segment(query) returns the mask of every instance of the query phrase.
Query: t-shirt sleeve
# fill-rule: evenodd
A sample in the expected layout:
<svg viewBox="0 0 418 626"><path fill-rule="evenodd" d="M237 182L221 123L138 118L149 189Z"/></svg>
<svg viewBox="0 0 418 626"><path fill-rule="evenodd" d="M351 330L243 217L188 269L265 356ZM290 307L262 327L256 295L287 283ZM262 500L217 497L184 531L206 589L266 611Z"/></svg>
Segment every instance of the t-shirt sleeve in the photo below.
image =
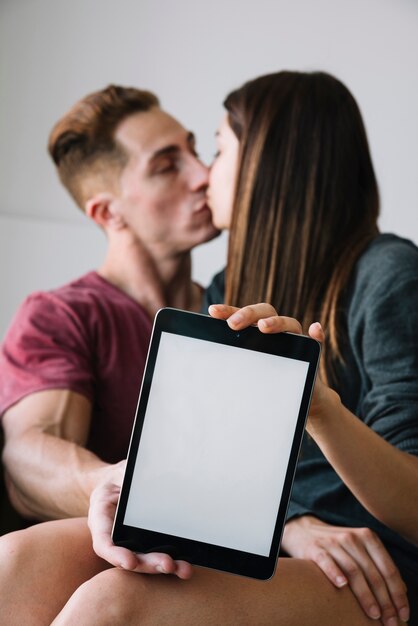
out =
<svg viewBox="0 0 418 626"><path fill-rule="evenodd" d="M91 401L93 397L93 378L89 335L79 317L68 304L52 293L37 293L27 298L18 311L6 335L0 351L0 416L10 407L24 397L35 392L51 389L68 389L84 395Z"/></svg>
<svg viewBox="0 0 418 626"><path fill-rule="evenodd" d="M363 268L363 279L354 304L352 315L354 341L357 345L357 352L362 355L365 395L361 400L359 409L364 422L391 443L406 452L418 455L418 252L416 248L389 249L384 256L380 254L369 268Z"/></svg>

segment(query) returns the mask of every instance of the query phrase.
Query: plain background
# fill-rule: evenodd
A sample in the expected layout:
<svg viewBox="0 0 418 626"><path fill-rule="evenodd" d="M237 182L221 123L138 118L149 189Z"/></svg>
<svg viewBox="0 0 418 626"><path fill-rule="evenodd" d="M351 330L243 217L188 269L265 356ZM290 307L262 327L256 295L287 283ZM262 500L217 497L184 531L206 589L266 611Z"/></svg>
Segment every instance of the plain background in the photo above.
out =
<svg viewBox="0 0 418 626"><path fill-rule="evenodd" d="M417 193L418 179L418 2L412 0L229 0L95 0L0 0L0 338L4 333L19 302L31 291L57 286L99 265L106 246L103 235L78 211L59 184L45 148L51 126L79 98L112 82L150 89L159 94L163 106L196 133L202 158L209 163L215 150L214 132L222 114L221 102L229 91L257 75L282 69L327 70L343 80L356 97L364 117L380 187L382 202L381 228L418 241ZM205 284L225 262L226 236L194 252L194 276Z"/></svg>

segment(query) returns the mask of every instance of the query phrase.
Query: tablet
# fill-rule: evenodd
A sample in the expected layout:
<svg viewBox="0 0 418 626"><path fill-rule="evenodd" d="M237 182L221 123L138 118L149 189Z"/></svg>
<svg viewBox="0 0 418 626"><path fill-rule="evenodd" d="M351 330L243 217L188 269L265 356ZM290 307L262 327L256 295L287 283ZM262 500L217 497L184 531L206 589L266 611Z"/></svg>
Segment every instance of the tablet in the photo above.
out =
<svg viewBox="0 0 418 626"><path fill-rule="evenodd" d="M274 573L293 480L320 354L320 344L309 337L287 333L266 335L253 326L237 332L230 329L226 322L203 315L167 308L159 311L156 316L127 460L127 464L113 528L113 542L137 552L163 552L193 564L259 579L269 579Z"/></svg>

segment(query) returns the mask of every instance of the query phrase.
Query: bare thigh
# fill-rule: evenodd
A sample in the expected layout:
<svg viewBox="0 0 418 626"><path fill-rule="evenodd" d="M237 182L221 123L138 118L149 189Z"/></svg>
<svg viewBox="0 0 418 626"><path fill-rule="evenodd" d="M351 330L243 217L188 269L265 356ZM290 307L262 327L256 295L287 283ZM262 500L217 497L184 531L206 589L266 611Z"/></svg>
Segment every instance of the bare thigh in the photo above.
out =
<svg viewBox="0 0 418 626"><path fill-rule="evenodd" d="M76 589L84 582L109 566L94 554L91 543L91 537L85 518L81 518L42 523L23 530L0 537L0 592L1 626L46 626L50 623Z"/></svg>
<svg viewBox="0 0 418 626"><path fill-rule="evenodd" d="M304 560L282 559L274 577L269 582L260 582L197 568L191 581L183 581L164 575L148 576L112 569L102 573L80 587L54 622L53 626L67 626L75 624L79 626L123 626L177 626L267 626L281 624L288 626L359 626L377 624L364 614L349 588L335 589L313 563Z"/></svg>

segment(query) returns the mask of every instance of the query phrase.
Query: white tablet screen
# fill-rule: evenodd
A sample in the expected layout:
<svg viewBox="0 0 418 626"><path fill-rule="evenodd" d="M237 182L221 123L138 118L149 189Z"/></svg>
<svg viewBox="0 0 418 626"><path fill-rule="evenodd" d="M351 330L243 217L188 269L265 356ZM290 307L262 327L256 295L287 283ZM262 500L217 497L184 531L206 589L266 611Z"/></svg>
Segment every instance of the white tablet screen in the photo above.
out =
<svg viewBox="0 0 418 626"><path fill-rule="evenodd" d="M280 500L309 364L302 361L162 332L148 403L124 519L127 525L235 549L264 556L269 555Z"/></svg>

